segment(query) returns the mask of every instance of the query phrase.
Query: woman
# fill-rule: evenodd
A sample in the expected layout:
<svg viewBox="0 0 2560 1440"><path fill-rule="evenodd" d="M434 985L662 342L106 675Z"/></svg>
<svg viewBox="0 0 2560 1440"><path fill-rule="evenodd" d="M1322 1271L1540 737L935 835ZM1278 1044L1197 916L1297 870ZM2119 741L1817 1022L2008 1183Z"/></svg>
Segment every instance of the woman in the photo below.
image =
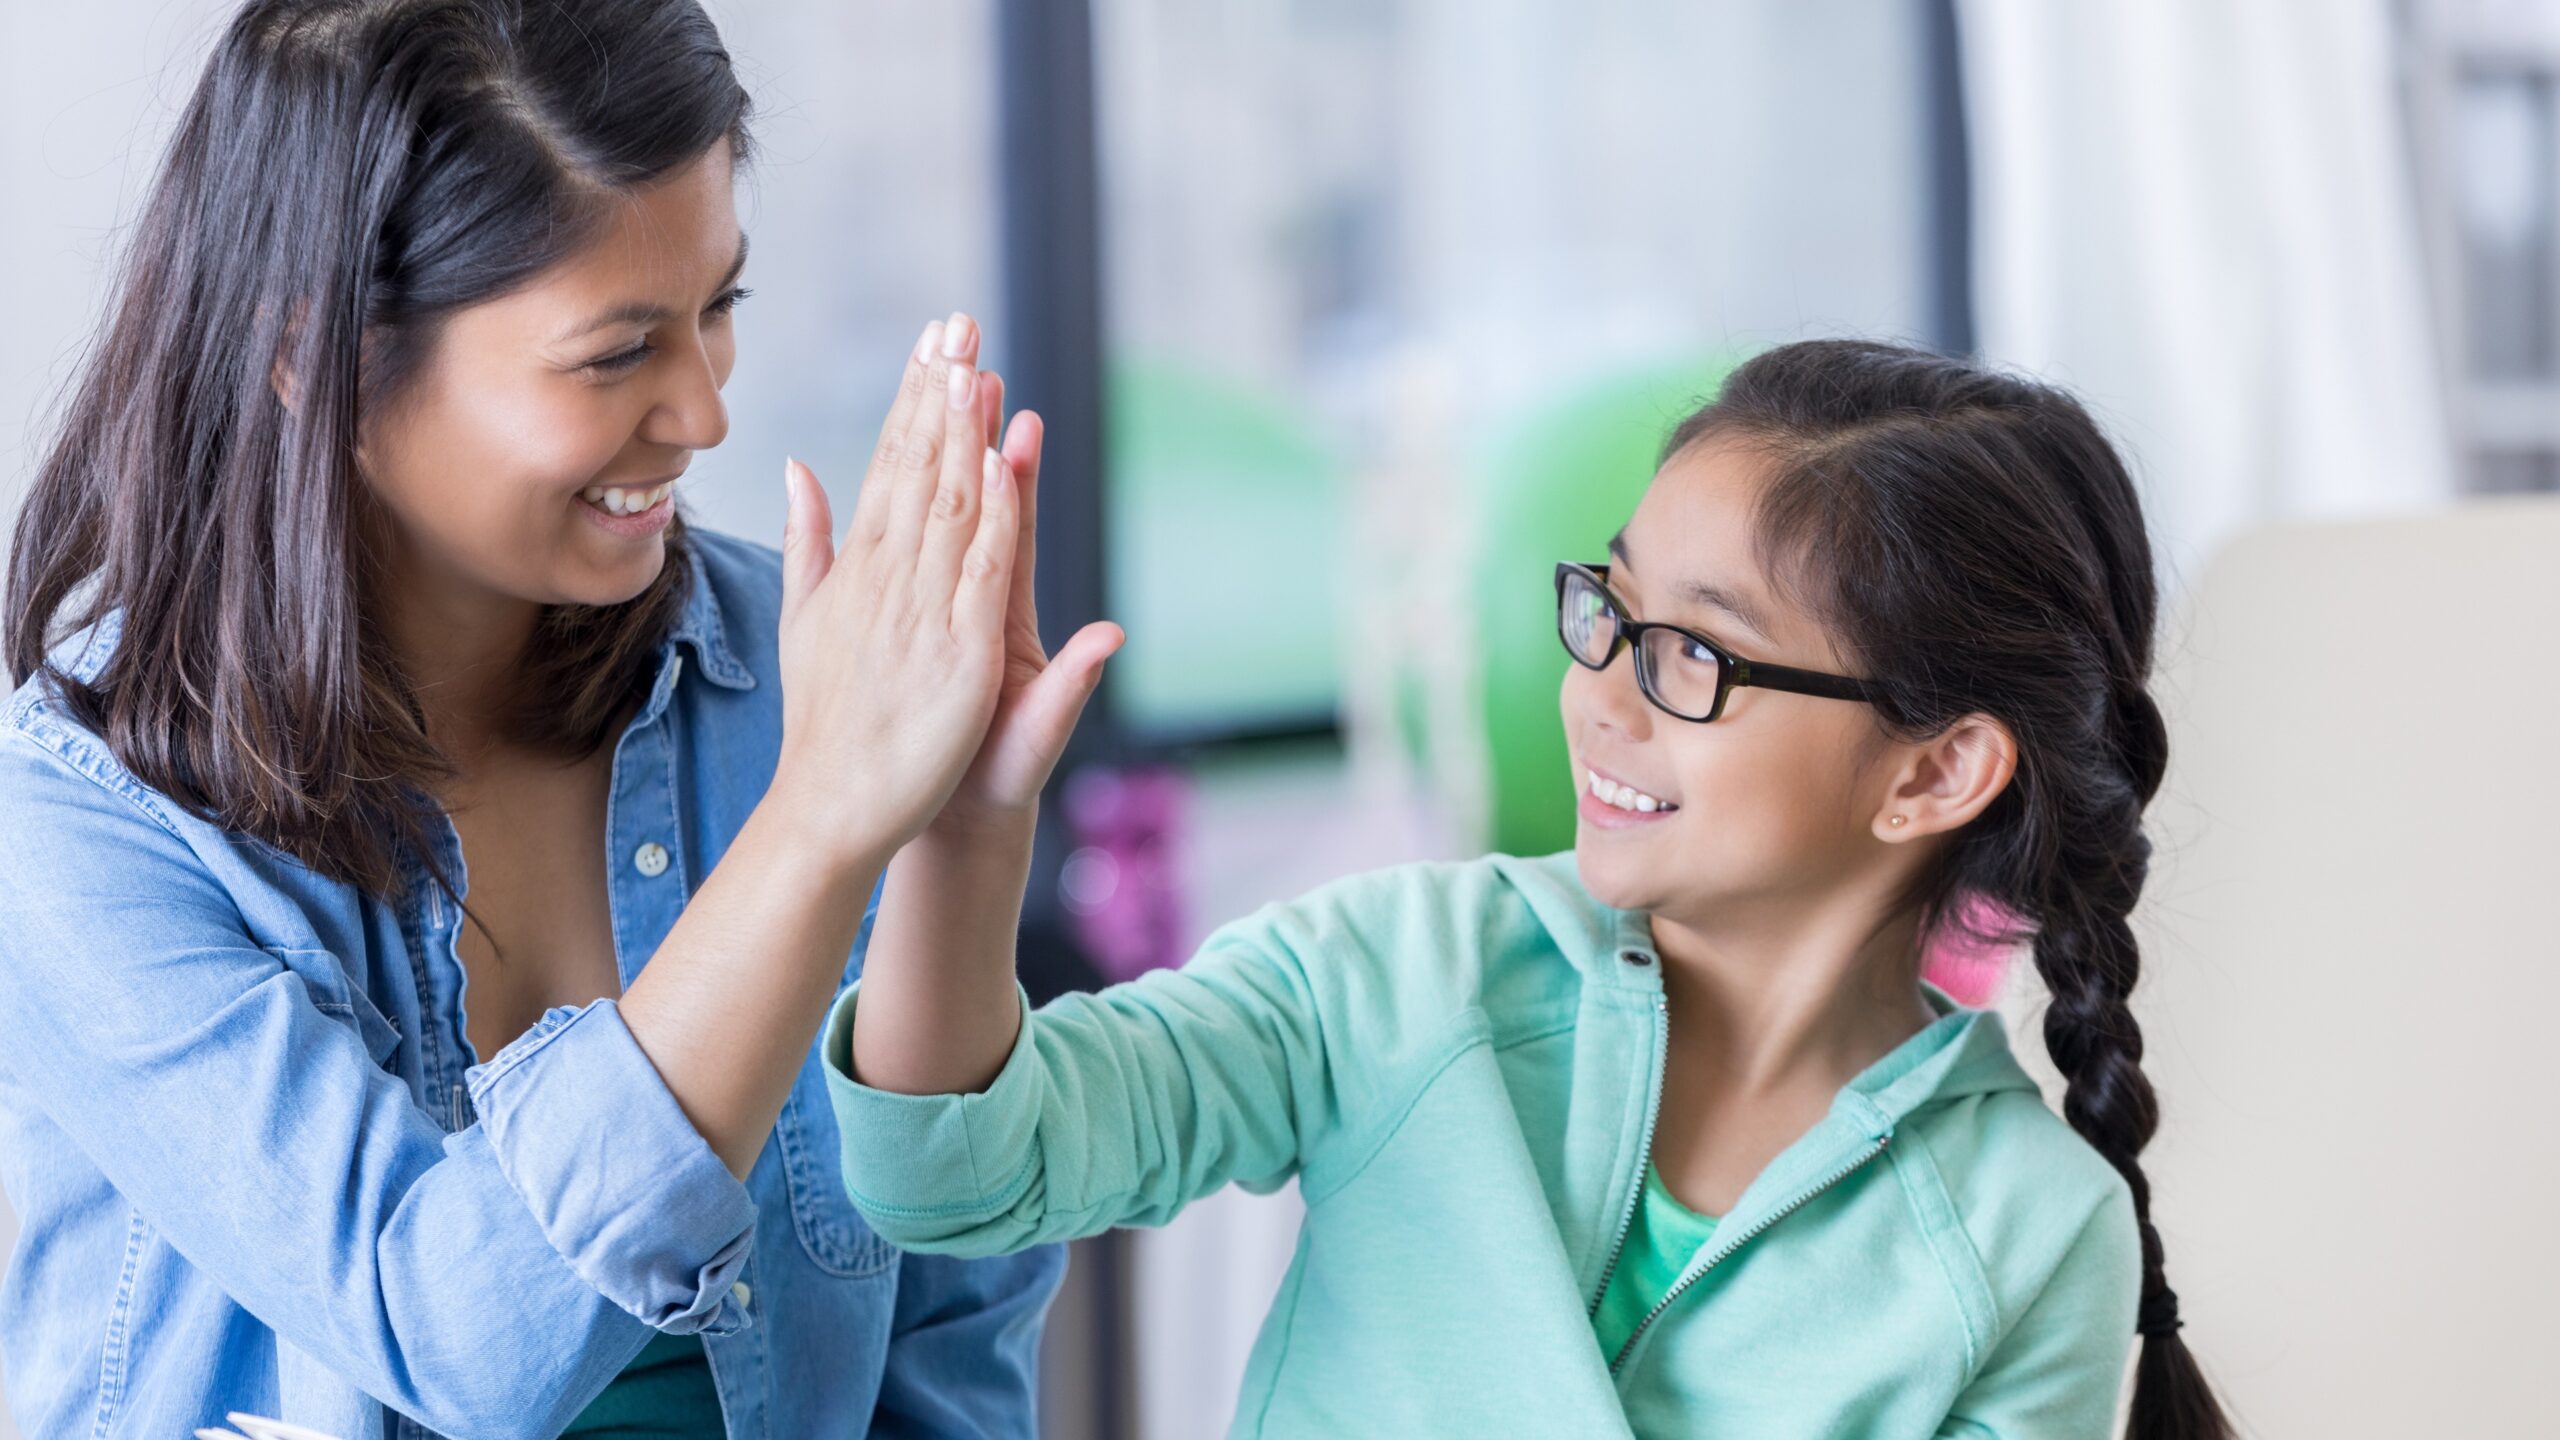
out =
<svg viewBox="0 0 2560 1440"><path fill-rule="evenodd" d="M1062 1264L1054 1249L987 1263L901 1256L859 1221L833 1175L837 1140L811 1049L820 1016L857 965L885 860L955 789L1005 682L997 650L1041 433L1022 415L993 452L1003 396L965 316L931 329L910 363L840 564L814 477L793 469L788 554L686 529L672 494L695 454L721 443L745 248L732 197L750 109L713 27L693 0L256 0L220 40L150 198L117 303L18 524L5 623L15 694L0 721L0 808L14 845L0 876L0 1171L24 1227L0 1304L10 1396L28 1436L174 1436L246 1409L348 1436L1031 1434L1036 1334Z"/></svg>
<svg viewBox="0 0 2560 1440"><path fill-rule="evenodd" d="M2228 1429L2185 1346L2139 1159L2158 1117L2128 999L2140 962L2128 921L2150 853L2140 821L2167 759L2161 717L2147 693L2156 605L2151 557L2132 481L2082 408L2061 393L1940 357L1886 346L1817 341L1759 355L1671 436L1658 476L1602 563L1557 567L1563 713L1581 822L1570 855L1410 867L1351 879L1225 928L1187 967L1030 1013L1011 977L1011 919L983 897L1021 888L1037 774L994 796L959 797L896 862L862 984L840 1001L825 1043L849 1190L880 1232L919 1250L983 1256L1169 1216L1220 1185L1300 1183L1308 1214L1295 1260L1250 1361L1233 1434L2095 1438L2112 1432L2127 1349L2144 1336L2131 1416L2139 1440L2222 1440ZM2044 1037L2069 1086L2060 1120L2013 1058L1997 1015L1963 1009L1919 978L1926 944L1969 914L2023 916L2053 998Z"/></svg>

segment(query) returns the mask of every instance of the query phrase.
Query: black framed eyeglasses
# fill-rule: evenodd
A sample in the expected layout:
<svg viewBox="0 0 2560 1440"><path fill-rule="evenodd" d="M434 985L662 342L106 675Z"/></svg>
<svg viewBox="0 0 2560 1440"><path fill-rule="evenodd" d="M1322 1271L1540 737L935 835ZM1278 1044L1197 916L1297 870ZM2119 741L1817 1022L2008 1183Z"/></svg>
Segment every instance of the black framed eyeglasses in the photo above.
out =
<svg viewBox="0 0 2560 1440"><path fill-rule="evenodd" d="M1607 667L1622 648L1633 647L1637 687L1651 704L1676 718L1701 724L1718 719L1733 688L1756 687L1822 697L1873 703L1876 692L1864 681L1825 673L1745 660L1706 636L1670 624L1634 621L1607 586L1609 566L1562 562L1556 568L1559 637L1573 661L1596 672Z"/></svg>

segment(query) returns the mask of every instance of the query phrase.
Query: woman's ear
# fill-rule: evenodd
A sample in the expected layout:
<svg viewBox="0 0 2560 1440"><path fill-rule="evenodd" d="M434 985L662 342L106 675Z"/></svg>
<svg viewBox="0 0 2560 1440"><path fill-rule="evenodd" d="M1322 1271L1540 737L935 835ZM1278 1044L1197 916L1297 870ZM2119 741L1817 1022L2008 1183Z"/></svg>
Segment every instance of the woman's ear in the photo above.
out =
<svg viewBox="0 0 2560 1440"><path fill-rule="evenodd" d="M1977 713L1964 717L1931 739L1896 747L1903 755L1870 825L1874 836L1888 842L1901 842L1918 836L1954 831L1978 816L2010 783L2017 765L2017 744L2005 724L1989 715Z"/></svg>
<svg viewBox="0 0 2560 1440"><path fill-rule="evenodd" d="M307 302L297 302L280 335L276 355L270 370L270 384L282 407L289 413L299 415L300 388L292 360L300 347Z"/></svg>

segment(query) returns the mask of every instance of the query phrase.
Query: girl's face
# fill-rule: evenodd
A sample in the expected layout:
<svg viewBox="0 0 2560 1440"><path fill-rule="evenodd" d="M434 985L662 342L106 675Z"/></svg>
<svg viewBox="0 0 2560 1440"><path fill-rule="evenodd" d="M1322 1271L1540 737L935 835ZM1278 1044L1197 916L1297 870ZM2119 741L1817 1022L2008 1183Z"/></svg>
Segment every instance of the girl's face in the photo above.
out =
<svg viewBox="0 0 2560 1440"><path fill-rule="evenodd" d="M546 604L613 605L643 592L665 564L663 533L673 513L673 488L696 452L720 444L729 423L720 392L735 363L730 313L746 251L732 195L732 157L725 141L681 172L623 198L597 241L511 294L450 315L406 394L364 424L359 466L393 523L394 566L402 586Z"/></svg>
<svg viewBox="0 0 2560 1440"><path fill-rule="evenodd" d="M1876 866L1899 756L1866 704L1755 688L1733 689L1719 719L1695 724L1655 708L1638 689L1631 648L1599 671L1569 666L1560 701L1579 799L1576 855L1584 886L1605 903L1673 918L1781 913L1816 895L1834 893L1848 874ZM1744 659L1853 675L1814 620L1784 602L1754 559L1754 505L1763 480L1763 462L1747 447L1711 436L1668 461L1611 548L1609 586L1633 620L1666 622L1702 633ZM1593 794L1595 775L1612 795L1627 786L1661 804L1650 813L1613 804Z"/></svg>

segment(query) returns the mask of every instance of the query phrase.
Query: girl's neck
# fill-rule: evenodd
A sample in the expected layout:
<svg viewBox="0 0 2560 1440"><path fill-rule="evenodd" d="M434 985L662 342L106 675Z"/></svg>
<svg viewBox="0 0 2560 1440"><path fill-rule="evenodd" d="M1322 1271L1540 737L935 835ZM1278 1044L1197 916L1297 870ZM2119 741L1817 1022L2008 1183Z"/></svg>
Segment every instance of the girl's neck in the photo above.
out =
<svg viewBox="0 0 2560 1440"><path fill-rule="evenodd" d="M1768 1094L1811 1086L1835 1091L1935 1018L1918 984L1918 936L1914 916L1877 923L1880 906L1828 905L1813 914L1773 902L1765 908L1725 905L1709 923L1687 923L1656 914L1651 926L1663 963L1673 1043L1736 1094Z"/></svg>

